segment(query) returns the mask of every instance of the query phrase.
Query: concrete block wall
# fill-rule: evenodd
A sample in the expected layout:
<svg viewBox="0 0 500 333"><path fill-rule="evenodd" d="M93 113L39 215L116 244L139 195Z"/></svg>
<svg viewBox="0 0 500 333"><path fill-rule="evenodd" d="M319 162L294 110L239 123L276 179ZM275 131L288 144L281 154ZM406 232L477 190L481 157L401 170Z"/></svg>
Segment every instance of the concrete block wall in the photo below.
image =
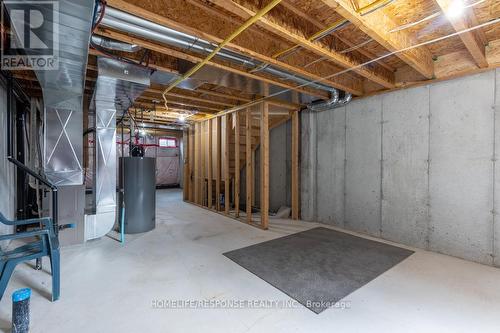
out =
<svg viewBox="0 0 500 333"><path fill-rule="evenodd" d="M497 70L424 86L407 89L355 100L345 107L318 113L301 112L301 215L304 220L326 223L393 241L490 265L500 266L500 228L498 224L500 208L500 164L497 160L500 153L500 112L500 70Z"/></svg>

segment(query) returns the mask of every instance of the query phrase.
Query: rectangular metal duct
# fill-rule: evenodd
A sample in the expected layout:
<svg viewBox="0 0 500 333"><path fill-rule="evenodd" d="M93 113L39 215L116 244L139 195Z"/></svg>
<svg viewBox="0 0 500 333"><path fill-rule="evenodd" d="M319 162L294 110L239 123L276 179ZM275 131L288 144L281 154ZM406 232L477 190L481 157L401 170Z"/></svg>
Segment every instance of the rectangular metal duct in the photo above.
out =
<svg viewBox="0 0 500 333"><path fill-rule="evenodd" d="M66 185L79 185L83 183L82 161L83 151L82 143L83 123L83 101L84 85L91 28L95 0L73 0L71 1L58 1L58 11L45 17L52 17L52 21L37 30L37 35L43 40L52 40L54 30L58 31L57 36L58 42L55 46L58 54L58 70L34 70L42 88L45 111L44 128L44 152L43 167L47 178L57 186ZM25 26L17 27L13 24L14 30L18 39L24 35L24 31L17 31ZM28 6L34 6L32 1L17 1L16 3L24 3ZM10 14L12 3L5 3Z"/></svg>
<svg viewBox="0 0 500 333"><path fill-rule="evenodd" d="M116 212L116 172L117 168L116 149L116 116L120 117L131 106L134 101L150 84L150 70L139 66L106 58L98 57L98 76L91 106L95 114L95 123L96 133L95 137L94 176L93 192L94 196L94 214L85 216L85 240L95 239L106 235L112 228L115 222Z"/></svg>

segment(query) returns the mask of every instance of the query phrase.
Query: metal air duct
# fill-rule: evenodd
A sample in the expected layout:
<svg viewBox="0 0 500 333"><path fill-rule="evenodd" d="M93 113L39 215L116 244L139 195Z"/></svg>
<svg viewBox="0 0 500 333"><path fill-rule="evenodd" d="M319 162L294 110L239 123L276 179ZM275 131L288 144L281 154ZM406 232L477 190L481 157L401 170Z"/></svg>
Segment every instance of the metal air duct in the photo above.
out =
<svg viewBox="0 0 500 333"><path fill-rule="evenodd" d="M101 25L144 38L184 49L192 50L201 53L209 53L218 46L208 41L183 33L139 17L127 13L112 7L107 7ZM289 81L321 90L330 91L334 88L318 82L314 82L306 78L295 75L288 72L237 53L224 47L216 56L220 58L250 68L258 68L263 72L279 77L280 79Z"/></svg>
<svg viewBox="0 0 500 333"><path fill-rule="evenodd" d="M111 50L121 51L129 53L133 53L142 50L142 47L138 46L138 45L126 43L103 37L95 35L94 34L91 38L91 40L92 44Z"/></svg>
<svg viewBox="0 0 500 333"><path fill-rule="evenodd" d="M120 117L131 106L134 101L150 84L150 72L147 68L107 58L98 57L98 75L96 86L90 108L95 112L96 131L95 135L94 178L93 190L94 198L94 214L85 216L85 240L95 239L106 235L112 228L115 222L116 212L116 119L117 113Z"/></svg>
<svg viewBox="0 0 500 333"><path fill-rule="evenodd" d="M5 2L6 7L10 15L12 10L19 9L20 3L32 12L38 12L43 18L43 25L36 30L36 34L41 41L54 43L53 47L57 56L58 69L52 70L34 70L42 89L44 105L44 137L43 166L46 177L57 186L66 185L81 185L83 181L82 163L83 153L82 139L83 125L83 99L88 50L95 0L58 1L53 3L58 5L51 10L42 5L38 6L34 1ZM25 34L25 25L18 20L12 20L12 27L20 41Z"/></svg>

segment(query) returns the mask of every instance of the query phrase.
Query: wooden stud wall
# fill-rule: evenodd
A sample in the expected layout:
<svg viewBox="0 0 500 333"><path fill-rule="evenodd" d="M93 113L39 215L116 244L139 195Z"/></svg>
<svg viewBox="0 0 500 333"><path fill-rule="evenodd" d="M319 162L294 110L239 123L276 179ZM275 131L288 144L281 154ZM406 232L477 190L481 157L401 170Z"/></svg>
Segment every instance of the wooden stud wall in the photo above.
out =
<svg viewBox="0 0 500 333"><path fill-rule="evenodd" d="M218 211L226 215L260 228L266 230L269 226L269 172L270 158L269 154L270 140L270 129L281 124L290 119L292 126L292 170L291 175L292 219L299 220L299 140L300 136L299 115L298 111L292 111L287 115L273 115L270 111L270 104L265 102L256 106L195 123L185 132L187 136L186 145L186 156L184 164L185 176L184 196L185 200L214 211ZM256 206L255 199L255 155L257 147L260 147L260 180L259 187L260 196L258 206L260 210L260 219L256 214L252 214L252 208ZM241 183L240 174L243 167L245 168L245 193L240 193L240 187ZM245 203L245 210L240 210L240 202ZM221 203L221 193L223 193L224 203Z"/></svg>

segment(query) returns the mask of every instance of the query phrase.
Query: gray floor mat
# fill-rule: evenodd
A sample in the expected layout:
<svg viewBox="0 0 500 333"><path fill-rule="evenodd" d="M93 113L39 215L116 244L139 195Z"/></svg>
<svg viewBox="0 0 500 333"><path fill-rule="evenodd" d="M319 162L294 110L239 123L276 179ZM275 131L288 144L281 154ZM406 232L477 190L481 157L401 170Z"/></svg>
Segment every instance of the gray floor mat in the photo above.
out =
<svg viewBox="0 0 500 333"><path fill-rule="evenodd" d="M225 256L296 300L314 312L318 314L375 278L414 253L413 251L321 227L308 230L225 253Z"/></svg>

